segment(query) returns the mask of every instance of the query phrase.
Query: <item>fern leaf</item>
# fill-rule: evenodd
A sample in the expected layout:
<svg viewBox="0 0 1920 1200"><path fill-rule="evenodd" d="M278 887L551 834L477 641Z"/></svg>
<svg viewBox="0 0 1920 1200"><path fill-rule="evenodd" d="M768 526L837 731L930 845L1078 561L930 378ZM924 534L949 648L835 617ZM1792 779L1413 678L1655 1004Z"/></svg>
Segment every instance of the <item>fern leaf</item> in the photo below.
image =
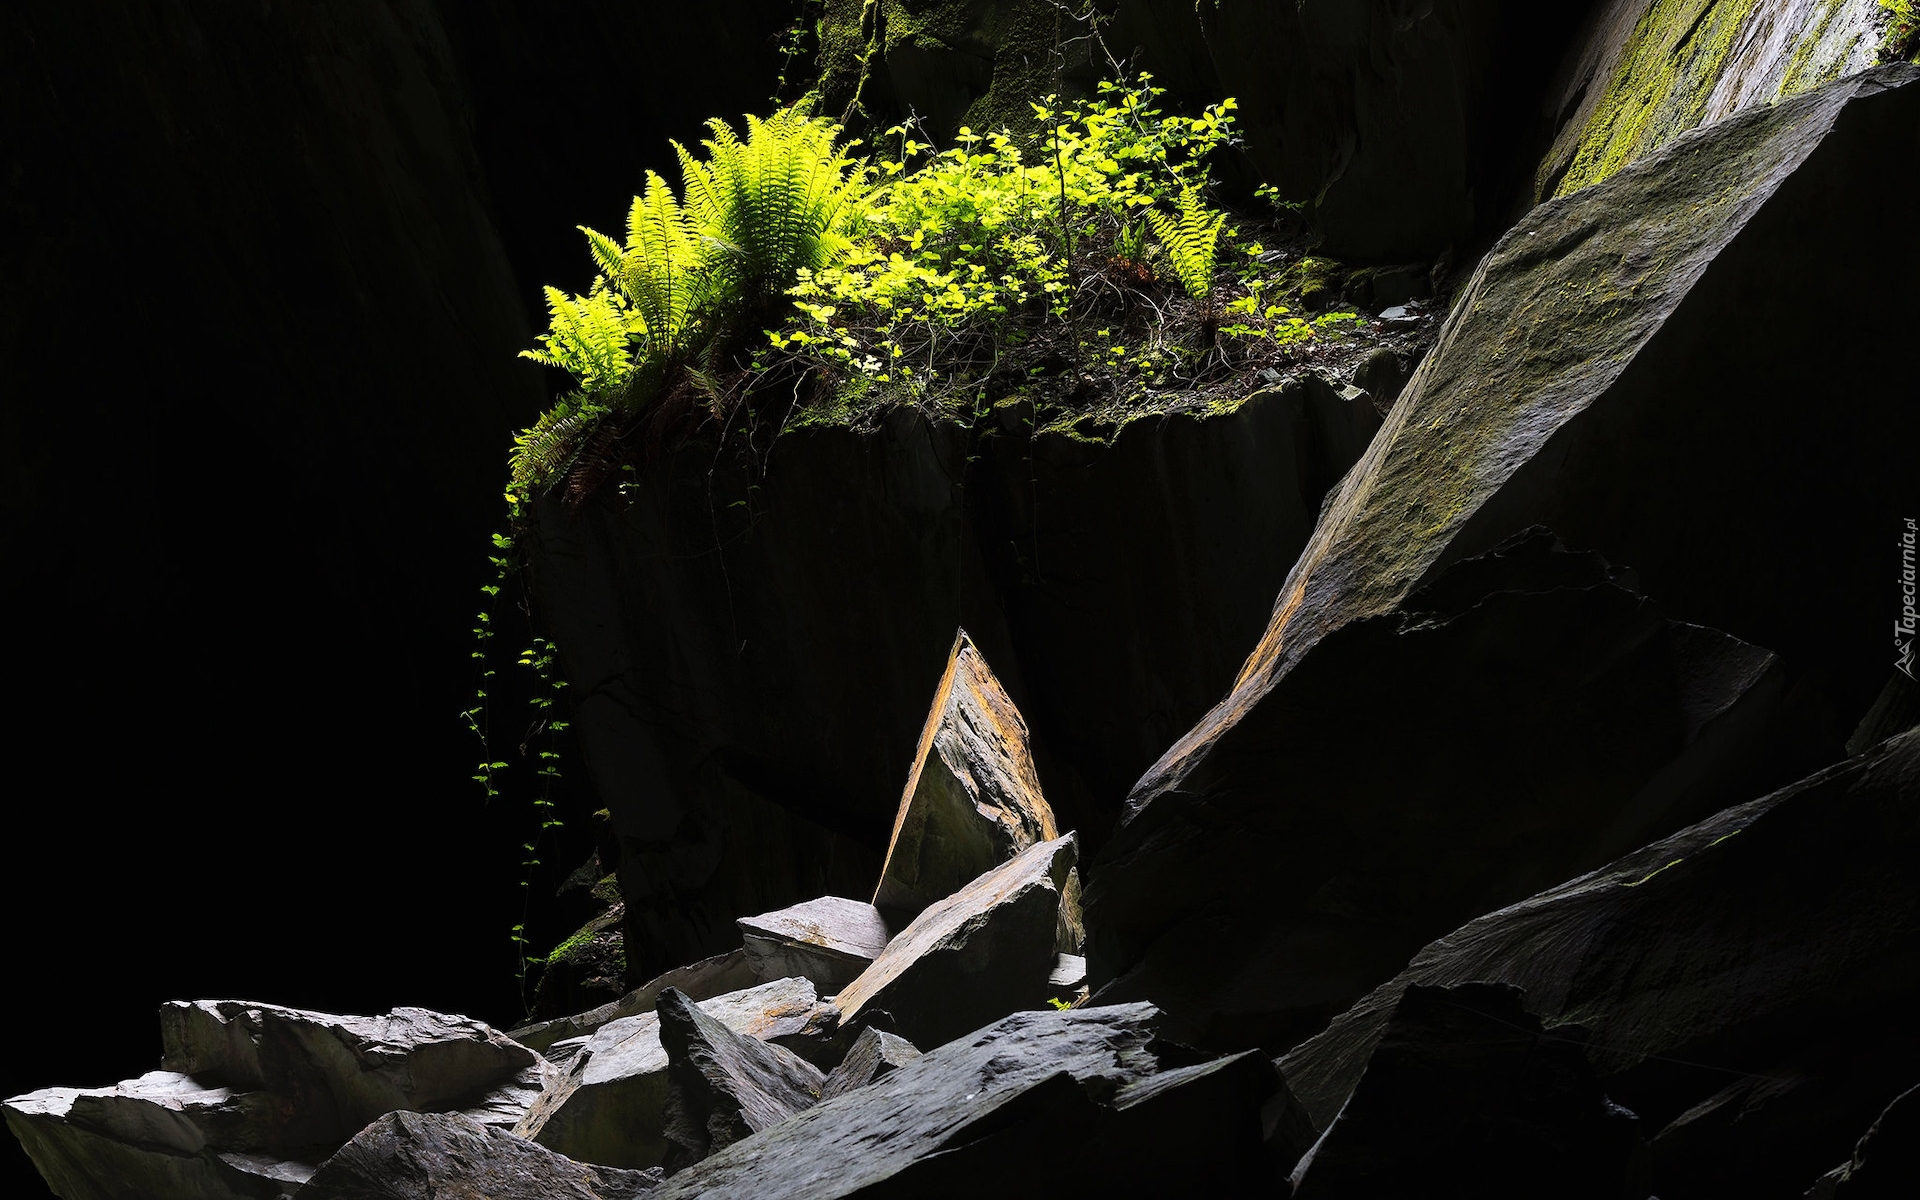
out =
<svg viewBox="0 0 1920 1200"><path fill-rule="evenodd" d="M1189 296L1197 301L1206 301L1212 293L1212 279L1217 259L1218 240L1226 219L1225 214L1212 211L1204 204L1198 187L1188 186L1181 192L1178 216L1170 216L1156 209L1147 209L1146 216Z"/></svg>

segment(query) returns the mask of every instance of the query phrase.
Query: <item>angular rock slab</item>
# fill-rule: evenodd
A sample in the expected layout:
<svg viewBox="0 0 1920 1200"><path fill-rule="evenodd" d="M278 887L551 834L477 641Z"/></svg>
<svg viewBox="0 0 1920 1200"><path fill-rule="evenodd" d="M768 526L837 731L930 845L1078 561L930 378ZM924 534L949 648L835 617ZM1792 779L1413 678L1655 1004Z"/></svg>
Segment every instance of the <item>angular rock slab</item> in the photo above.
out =
<svg viewBox="0 0 1920 1200"><path fill-rule="evenodd" d="M1149 843L1186 846L1200 863L1241 843L1245 810L1286 826L1302 794L1299 757L1272 751L1274 738L1325 736L1305 719L1336 704L1295 680L1338 633L1402 614L1414 594L1453 566L1536 524L1640 572L1643 589L1674 617L1779 652L1792 675L1820 680L1844 727L1868 705L1886 674L1866 631L1882 624L1894 523L1908 498L1909 444L1885 433L1910 418L1902 302L1885 289L1920 272L1909 203L1920 183L1920 70L1878 68L1695 132L1601 184L1534 209L1481 262L1428 355L1363 458L1339 486L1277 599L1269 625L1226 697L1141 779L1095 873L1102 894L1090 894L1090 966L1097 984L1137 967L1157 938L1177 947L1247 911L1241 871L1219 872L1223 888L1197 891L1150 868L1125 881L1121 860L1153 861ZM1777 293L1785 280L1807 295L1852 295L1867 318L1830 343L1861 377L1890 381L1843 410L1805 420L1805 398L1833 388L1830 360L1807 352L1798 317L1755 299ZM1391 740L1363 738L1375 709L1351 707L1354 745L1327 747L1319 773L1370 745L1377 760L1395 752ZM1510 786L1512 771L1477 751L1436 765ZM1321 688L1347 671L1394 671L1390 657L1329 655ZM1762 737L1754 761L1780 770L1748 795L1801 774ZM1487 889L1479 911L1522 900L1528 892ZM1398 940L1356 967L1364 979L1401 950ZM1322 818L1309 804L1296 820L1341 833L1337 812ZM1316 905L1340 921L1349 898L1334 893ZM1569 876L1606 859L1562 858ZM1682 821L1644 825L1644 838L1663 836ZM1607 746L1568 747L1604 763ZM1315 1019L1324 1020L1345 997L1330 997ZM1781 479L1814 479L1815 487L1781 487Z"/></svg>
<svg viewBox="0 0 1920 1200"><path fill-rule="evenodd" d="M404 1007L381 1017L337 1016L240 1001L171 1002L162 1008L163 1069L106 1089L46 1089L6 1101L7 1122L52 1188L71 1200L223 1200L230 1196L274 1200L305 1182L319 1163L368 1122L393 1109L461 1109L480 1123L505 1126L519 1117L549 1077L541 1057L475 1020Z"/></svg>
<svg viewBox="0 0 1920 1200"><path fill-rule="evenodd" d="M773 980L759 976L743 947L670 970L613 1002L577 1014L538 1023L511 1031L511 1038L544 1053L558 1043L586 1037L612 1021L652 1013L658 998L668 987L675 987L698 1001L750 988Z"/></svg>
<svg viewBox="0 0 1920 1200"><path fill-rule="evenodd" d="M669 1058L660 1038L660 1021L656 1012L616 1020L598 1029L573 1053L565 1073L538 1098L512 1132L579 1161L635 1169L660 1166L671 1147L664 1134ZM765 1040L806 1035L837 1019L837 1010L820 1002L810 981L795 977L698 1002L702 1011L735 1033Z"/></svg>
<svg viewBox="0 0 1920 1200"><path fill-rule="evenodd" d="M891 934L887 923L874 905L829 895L778 911L738 920L747 962L762 982L798 976L810 979L823 994L832 995L854 979L882 952Z"/></svg>
<svg viewBox="0 0 1920 1200"><path fill-rule="evenodd" d="M1063 1194L1112 1195L1179 1194L1181 1183L1235 1196L1251 1184L1273 1186L1260 1161L1259 1107L1278 1084L1270 1065L1251 1055L1167 1072L1151 1047L1157 1013L1147 1004L1018 1014L926 1054L873 1084L834 1098L718 1153L664 1183L655 1196L750 1196L758 1200ZM1192 1144L1158 1135L1162 1130L1210 1132Z"/></svg>
<svg viewBox="0 0 1920 1200"><path fill-rule="evenodd" d="M1571 1200L1614 1200L1632 1194L1637 1155L1645 1154L1635 1116L1606 1099L1581 1051L1584 1032L1567 1025L1548 1033L1523 1007L1519 989L1475 984L1446 988L1412 987L1403 993L1353 1095L1292 1174L1295 1200L1386 1198L1451 1192L1491 1197L1550 1195Z"/></svg>
<svg viewBox="0 0 1920 1200"><path fill-rule="evenodd" d="M1339 628L1223 734L1178 792L1150 801L1106 848L1089 884L1089 971L1099 1000L1152 1000L1186 1039L1223 1051L1254 1044L1283 1050L1319 1030L1333 1015L1395 973L1426 943L1489 909L1530 895L1778 782L1766 773L1794 743L1783 730L1784 672L1771 654L1714 631L1666 619L1624 573L1596 555L1569 553L1546 531L1531 531L1490 553L1457 564L1391 614Z"/></svg>
<svg viewBox="0 0 1920 1200"><path fill-rule="evenodd" d="M819 1070L790 1051L735 1032L702 1010L685 995L671 988L661 995L657 1009L661 1041L669 1060L664 1133L672 1145L663 1167L673 1173L731 1144L819 1103L826 1079Z"/></svg>
<svg viewBox="0 0 1920 1200"><path fill-rule="evenodd" d="M1861 1138L1850 1160L1824 1177L1805 1194L1808 1200L1892 1200L1920 1193L1920 1086L1907 1090L1894 1100Z"/></svg>
<svg viewBox="0 0 1920 1200"><path fill-rule="evenodd" d="M1549 1025L1576 1020L1590 1031L1586 1053L1608 1094L1658 1129L1741 1078L1797 1061L1837 1040L1851 1045L1852 1070L1866 1079L1898 1066L1874 1060L1904 1053L1913 1076L1920 1077L1920 1055L1892 1034L1911 1026L1911 997L1920 991L1920 730L1779 792L1722 813L1594 872L1469 923L1423 949L1407 969L1280 1061L1290 1086L1320 1126L1330 1122L1353 1092L1403 992L1415 985L1448 986L1484 980L1524 988L1528 1007ZM1750 1136L1745 1143L1761 1161L1750 1171L1803 1186L1825 1165L1844 1159L1861 1127L1886 1099L1878 1095L1852 1125L1790 1119L1771 1140Z"/></svg>
<svg viewBox="0 0 1920 1200"><path fill-rule="evenodd" d="M1043 1005L1054 964L1058 912L1077 857L1077 840L1072 834L1035 844L927 909L902 930L864 973L835 997L843 1023L884 1023L916 1045L936 1046L1016 1010Z"/></svg>
<svg viewBox="0 0 1920 1200"><path fill-rule="evenodd" d="M903 793L874 902L897 927L1029 847L1060 836L1053 813L1042 794L1023 719L964 629L958 633L920 738L916 758ZM1078 950L1080 930L1077 908L1070 903L1062 911L1062 951ZM1077 902L1077 886L1063 893L1063 902Z"/></svg>
<svg viewBox="0 0 1920 1200"><path fill-rule="evenodd" d="M446 1200L469 1197L491 1200L632 1200L647 1193L662 1179L660 1171L631 1171L581 1164L507 1132L460 1115L396 1112L377 1119L325 1162L298 1196L303 1200Z"/></svg>
<svg viewBox="0 0 1920 1200"><path fill-rule="evenodd" d="M822 1099L829 1099L867 1085L885 1077L901 1067L921 1057L920 1051L904 1038L871 1027L862 1030L841 1061L827 1077L822 1089Z"/></svg>

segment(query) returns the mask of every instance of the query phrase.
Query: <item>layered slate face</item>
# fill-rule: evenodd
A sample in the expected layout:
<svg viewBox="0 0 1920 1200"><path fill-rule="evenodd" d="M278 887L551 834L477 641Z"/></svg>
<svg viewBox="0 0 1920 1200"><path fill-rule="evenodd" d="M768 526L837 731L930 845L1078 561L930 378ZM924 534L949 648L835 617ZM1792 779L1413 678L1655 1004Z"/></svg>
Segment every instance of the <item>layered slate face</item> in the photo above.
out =
<svg viewBox="0 0 1920 1200"><path fill-rule="evenodd" d="M1920 168L1920 71L1891 66L1701 129L1598 186L1536 208L1483 261L1372 447L1333 495L1231 692L1142 778L1089 883L1089 962L1096 987L1129 976L1110 997L1150 997L1231 1041L1249 1033L1270 1046L1299 1040L1445 930L1830 760L1885 680L1888 551L1911 477L1910 440L1887 434L1912 420L1905 281L1920 273L1910 219ZM1512 557L1512 539L1537 526L1632 573L1603 581L1504 582L1490 562ZM1850 389L1809 345L1798 296L1854 296L1847 377L1877 381Z"/></svg>
<svg viewBox="0 0 1920 1200"><path fill-rule="evenodd" d="M921 911L1032 845L1060 836L1052 812L1044 799L1027 742L1026 724L964 629L958 634L936 691L899 809L874 905L904 923Z"/></svg>

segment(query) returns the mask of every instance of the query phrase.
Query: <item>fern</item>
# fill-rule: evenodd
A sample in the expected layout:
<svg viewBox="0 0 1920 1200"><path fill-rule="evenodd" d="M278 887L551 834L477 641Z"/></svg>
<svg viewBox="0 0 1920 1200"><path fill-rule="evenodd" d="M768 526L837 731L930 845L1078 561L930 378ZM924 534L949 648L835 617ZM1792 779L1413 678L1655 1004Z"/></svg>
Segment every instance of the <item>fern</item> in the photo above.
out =
<svg viewBox="0 0 1920 1200"><path fill-rule="evenodd" d="M1206 206L1197 187L1187 186L1180 194L1178 216L1170 216L1156 209L1147 209L1146 216L1188 295L1197 301L1205 302L1211 297L1219 236L1226 220L1225 214L1214 212Z"/></svg>
<svg viewBox="0 0 1920 1200"><path fill-rule="evenodd" d="M607 414L605 409L595 405L582 403L576 394L571 403L564 401L542 414L535 424L515 436L510 461L512 490L520 492L530 492L544 488L571 469L581 447Z"/></svg>
<svg viewBox="0 0 1920 1200"><path fill-rule="evenodd" d="M594 393L617 390L633 370L629 342L639 326L623 295L606 287L604 278L597 278L593 289L587 296L570 296L551 286L545 289L550 315L550 331L538 337L544 348L521 351L520 356L545 365L563 368L576 377L585 392Z"/></svg>
<svg viewBox="0 0 1920 1200"><path fill-rule="evenodd" d="M791 288L801 269L819 271L839 261L849 245L844 228L866 194L865 174L835 144L840 128L794 107L762 120L748 114L744 141L724 120L709 121L714 136L704 141L708 161L697 160L682 144L674 143L682 167L686 209L724 276L725 297L751 310Z"/></svg>

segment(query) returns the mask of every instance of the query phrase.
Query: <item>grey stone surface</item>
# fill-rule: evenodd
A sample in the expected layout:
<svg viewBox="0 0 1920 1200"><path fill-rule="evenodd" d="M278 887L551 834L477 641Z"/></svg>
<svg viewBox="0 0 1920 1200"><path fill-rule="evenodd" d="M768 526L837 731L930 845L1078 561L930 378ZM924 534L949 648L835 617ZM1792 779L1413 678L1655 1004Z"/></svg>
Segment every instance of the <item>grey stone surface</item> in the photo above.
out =
<svg viewBox="0 0 1920 1200"><path fill-rule="evenodd" d="M659 1017L653 1012L614 1021L594 1032L570 1059L566 1072L536 1100L513 1131L575 1160L640 1170L662 1164L669 1148L664 1132L669 1057L661 1042ZM819 1001L811 981L795 978L762 985L698 1002L702 1010L734 1032L764 1040L801 1035L817 1029L835 1010Z"/></svg>
<svg viewBox="0 0 1920 1200"><path fill-rule="evenodd" d="M890 935L888 924L874 905L830 895L771 913L738 919L747 962L761 981L800 976L811 979L823 995L832 995L859 975L885 947Z"/></svg>
<svg viewBox="0 0 1920 1200"><path fill-rule="evenodd" d="M298 1200L632 1200L648 1192L661 1178L660 1171L631 1171L578 1163L496 1127L483 1125L459 1114L427 1114L398 1111L375 1120L324 1163L298 1196Z"/></svg>
<svg viewBox="0 0 1920 1200"><path fill-rule="evenodd" d="M663 1166L671 1173L820 1102L826 1076L792 1052L733 1031L677 990L667 989L657 1005L661 1042L669 1057L664 1133L672 1145Z"/></svg>
<svg viewBox="0 0 1920 1200"><path fill-rule="evenodd" d="M907 1063L873 1084L847 1092L723 1150L665 1182L660 1197L751 1195L758 1200L880 1196L1055 1195L1078 1188L1091 1195L1175 1194L1182 1183L1218 1194L1249 1194L1274 1187L1259 1160L1259 1107L1273 1087L1273 1069L1254 1055L1183 1070L1153 1086L1164 1067L1152 1049L1156 1012L1145 1004L1096 1009L1019 1013Z"/></svg>
<svg viewBox="0 0 1920 1200"><path fill-rule="evenodd" d="M918 1046L935 1046L1016 1010L1044 1004L1047 982L1056 960L1054 950L1061 899L1075 863L1077 843L1073 833L1029 848L928 908L894 938L870 967L835 997L844 1024L881 1023Z"/></svg>
<svg viewBox="0 0 1920 1200"><path fill-rule="evenodd" d="M862 1030L841 1061L826 1078L822 1088L822 1099L828 1099L874 1082L922 1056L920 1051L904 1038L870 1027Z"/></svg>
<svg viewBox="0 0 1920 1200"><path fill-rule="evenodd" d="M337 1016L241 1001L171 1002L162 1008L163 1069L109 1088L43 1090L6 1101L7 1122L51 1186L70 1200L216 1200L243 1197L273 1200L306 1180L318 1163L369 1122L398 1109L459 1109L470 1119L495 1127L514 1123L547 1082L550 1069L540 1056L475 1020L406 1007L379 1017Z"/></svg>
<svg viewBox="0 0 1920 1200"><path fill-rule="evenodd" d="M668 987L676 987L698 1001L746 989L768 981L757 974L743 947L668 970L614 1002L575 1015L538 1023L511 1031L513 1039L543 1052L561 1042L589 1035L615 1020L651 1013L660 994Z"/></svg>

